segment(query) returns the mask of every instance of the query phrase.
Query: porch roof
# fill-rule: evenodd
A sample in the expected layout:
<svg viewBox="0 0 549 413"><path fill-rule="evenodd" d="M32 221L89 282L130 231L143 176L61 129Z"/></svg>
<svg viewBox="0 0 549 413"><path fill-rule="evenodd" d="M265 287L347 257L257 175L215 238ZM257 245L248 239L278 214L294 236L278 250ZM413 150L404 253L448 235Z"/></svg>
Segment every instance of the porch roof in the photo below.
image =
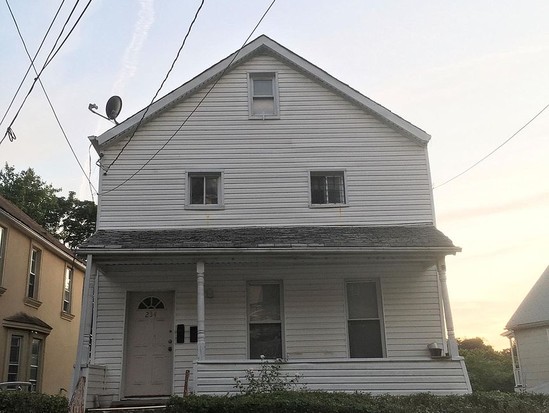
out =
<svg viewBox="0 0 549 413"><path fill-rule="evenodd" d="M84 243L80 247L78 252L84 254L149 253L209 253L232 252L324 252L330 251L367 252L428 252L447 255L461 251L461 248L455 246L450 239L433 226L294 226L290 227L248 227L169 229L163 230L99 230Z"/></svg>

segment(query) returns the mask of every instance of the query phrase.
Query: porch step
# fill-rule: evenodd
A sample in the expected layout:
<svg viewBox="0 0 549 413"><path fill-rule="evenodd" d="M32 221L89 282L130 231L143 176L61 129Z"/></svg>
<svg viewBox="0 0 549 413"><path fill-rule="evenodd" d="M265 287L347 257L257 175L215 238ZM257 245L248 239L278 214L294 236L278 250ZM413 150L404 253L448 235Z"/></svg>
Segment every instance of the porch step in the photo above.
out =
<svg viewBox="0 0 549 413"><path fill-rule="evenodd" d="M158 405L156 406L141 406L121 407L101 408L97 408L87 409L87 413L107 413L111 412L116 413L116 412L123 413L163 413L167 410L165 405Z"/></svg>

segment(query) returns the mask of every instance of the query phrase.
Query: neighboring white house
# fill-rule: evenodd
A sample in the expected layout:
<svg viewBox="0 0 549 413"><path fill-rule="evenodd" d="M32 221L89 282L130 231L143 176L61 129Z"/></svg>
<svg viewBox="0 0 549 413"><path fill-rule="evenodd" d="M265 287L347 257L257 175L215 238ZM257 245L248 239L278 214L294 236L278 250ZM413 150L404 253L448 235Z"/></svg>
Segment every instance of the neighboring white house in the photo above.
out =
<svg viewBox="0 0 549 413"><path fill-rule="evenodd" d="M461 250L436 229L427 148L430 135L263 35L140 112L97 137L90 138L101 159L98 231L81 248L88 262L80 357L75 377L88 376L87 400L107 405L120 400L183 394L188 369L190 390L199 394L224 394L235 391L233 379L257 364L260 356L286 359L283 370L304 375L300 381L310 389L401 394L421 392L460 394L472 391L462 357L458 356L446 283L445 256Z"/></svg>
<svg viewBox="0 0 549 413"><path fill-rule="evenodd" d="M516 387L516 391L524 391L549 394L549 265L517 309L507 324L505 335L510 339L512 352Z"/></svg>

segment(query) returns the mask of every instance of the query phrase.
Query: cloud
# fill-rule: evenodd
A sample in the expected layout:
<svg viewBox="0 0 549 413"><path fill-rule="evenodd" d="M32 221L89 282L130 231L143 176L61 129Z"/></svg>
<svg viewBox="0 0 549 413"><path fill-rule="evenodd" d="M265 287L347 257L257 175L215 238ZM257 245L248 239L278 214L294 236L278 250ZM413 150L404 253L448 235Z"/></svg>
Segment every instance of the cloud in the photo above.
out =
<svg viewBox="0 0 549 413"><path fill-rule="evenodd" d="M548 202L549 202L549 192L538 194L531 196L514 200L510 202L492 205L445 212L438 215L439 221L448 221L468 219L499 213L506 213L511 211L520 210L528 208L537 207Z"/></svg>
<svg viewBox="0 0 549 413"><path fill-rule="evenodd" d="M135 24L131 41L124 53L122 61L122 67L113 86L112 93L120 94L125 88L129 80L134 76L137 71L140 52L148 36L149 31L155 20L154 4L154 0L140 0L140 9L138 15L138 19Z"/></svg>

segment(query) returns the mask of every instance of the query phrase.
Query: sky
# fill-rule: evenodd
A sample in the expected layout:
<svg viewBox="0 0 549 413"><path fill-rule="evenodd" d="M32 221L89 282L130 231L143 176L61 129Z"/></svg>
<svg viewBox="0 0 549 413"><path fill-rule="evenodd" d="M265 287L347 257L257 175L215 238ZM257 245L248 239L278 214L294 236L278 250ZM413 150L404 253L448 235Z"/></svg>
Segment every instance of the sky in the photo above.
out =
<svg viewBox="0 0 549 413"><path fill-rule="evenodd" d="M429 154L438 227L464 251L447 259L449 289L457 337L481 337L497 349L508 347L508 340L501 336L507 321L549 263L549 108L498 150L462 176L446 183L500 146L549 104L549 3L545 0L460 0L341 0L277 0L252 37L265 34L430 134ZM6 139L0 146L0 162L14 166L19 171L31 167L47 182L67 193L73 189L81 199L91 199L92 190L69 147L68 140L94 187L98 181L97 158L86 137L104 132L112 125L89 111L88 104L95 103L102 114L109 96L120 95L124 103L118 121L122 121L149 104L172 62L201 1L197 0L93 0L67 41L39 76L66 134L66 140L38 83L12 125L17 140ZM176 64L159 96L163 96L241 47L272 0L206 0ZM0 120L4 115L30 63L5 1L1 3L0 15ZM8 0L30 54L36 53L61 0ZM75 1L65 3L35 62L40 69ZM1 139L34 80L34 74L28 77L0 127ZM87 0L77 5L76 16L83 10Z"/></svg>

